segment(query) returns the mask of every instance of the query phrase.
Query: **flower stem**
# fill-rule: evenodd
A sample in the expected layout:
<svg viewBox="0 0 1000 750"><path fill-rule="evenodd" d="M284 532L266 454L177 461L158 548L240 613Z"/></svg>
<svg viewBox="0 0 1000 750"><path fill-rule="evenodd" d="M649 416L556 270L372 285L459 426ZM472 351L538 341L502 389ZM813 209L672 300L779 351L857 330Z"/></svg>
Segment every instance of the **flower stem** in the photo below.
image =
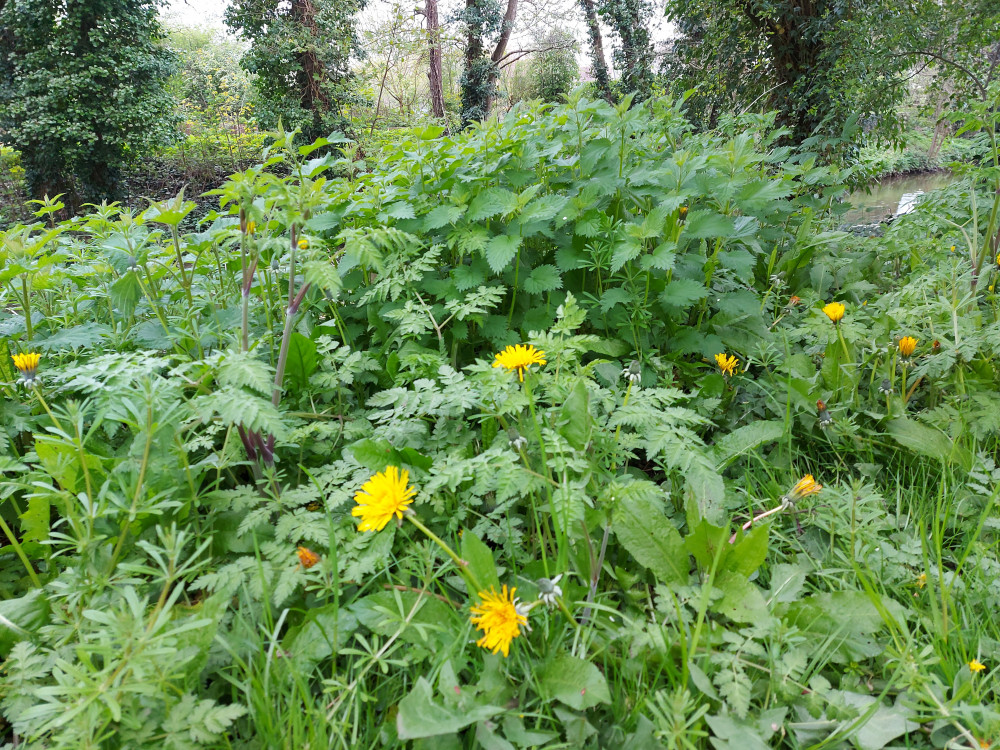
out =
<svg viewBox="0 0 1000 750"><path fill-rule="evenodd" d="M439 546L452 560L456 565L461 573L476 592L484 590L474 573L470 570L468 562L460 558L451 547L419 520L415 513L408 511L404 517L425 534L428 538Z"/></svg>

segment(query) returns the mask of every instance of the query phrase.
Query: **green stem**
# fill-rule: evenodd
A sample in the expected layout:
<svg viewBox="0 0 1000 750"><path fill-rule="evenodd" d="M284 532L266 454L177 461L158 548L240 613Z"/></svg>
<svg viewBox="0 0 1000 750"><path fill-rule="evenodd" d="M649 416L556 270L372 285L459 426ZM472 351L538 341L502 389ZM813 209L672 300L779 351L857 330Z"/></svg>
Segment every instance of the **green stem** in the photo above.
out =
<svg viewBox="0 0 1000 750"><path fill-rule="evenodd" d="M0 516L0 528L9 540L11 545L22 562L35 587L39 589L42 585L38 576L31 565L20 544L2 516Z"/></svg>
<svg viewBox="0 0 1000 750"><path fill-rule="evenodd" d="M31 342L33 338L33 327L31 319L30 298L26 274L21 276L23 301L23 308L25 319L27 340Z"/></svg>
<svg viewBox="0 0 1000 750"><path fill-rule="evenodd" d="M471 585L476 593L484 590L484 588L475 575L469 568L468 562L460 558L451 547L419 520L415 513L411 511L406 513L405 518L425 534L428 538L439 546L451 559L456 565L461 573Z"/></svg>

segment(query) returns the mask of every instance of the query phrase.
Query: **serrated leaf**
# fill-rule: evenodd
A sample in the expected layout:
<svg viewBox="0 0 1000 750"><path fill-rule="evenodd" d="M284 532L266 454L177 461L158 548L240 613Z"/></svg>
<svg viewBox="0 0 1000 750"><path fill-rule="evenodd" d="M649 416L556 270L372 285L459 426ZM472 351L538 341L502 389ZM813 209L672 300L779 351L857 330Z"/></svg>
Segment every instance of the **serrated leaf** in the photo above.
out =
<svg viewBox="0 0 1000 750"><path fill-rule="evenodd" d="M141 284L135 272L129 271L110 286L109 291L112 305L120 311L123 315L128 316L133 313L142 294Z"/></svg>
<svg viewBox="0 0 1000 750"><path fill-rule="evenodd" d="M565 196L555 195L547 195L535 200L531 201L522 211L519 217L523 223L551 220L562 210L568 200Z"/></svg>
<svg viewBox="0 0 1000 750"><path fill-rule="evenodd" d="M324 260L311 260L304 263L302 267L305 281L331 295L336 295L342 287L342 278L337 268L331 262Z"/></svg>
<svg viewBox="0 0 1000 750"><path fill-rule="evenodd" d="M385 207L384 212L388 217L399 219L412 219L416 217L415 210L412 204L405 202L397 202Z"/></svg>
<svg viewBox="0 0 1000 750"><path fill-rule="evenodd" d="M629 239L617 243L610 264L610 270L615 273L625 266L629 262L637 258L642 251L643 247L639 242Z"/></svg>
<svg viewBox="0 0 1000 750"><path fill-rule="evenodd" d="M531 294L535 294L547 292L562 288L562 278L558 268L553 265L546 264L538 266L532 270L532 272L524 282L524 290Z"/></svg>
<svg viewBox="0 0 1000 750"><path fill-rule="evenodd" d="M516 210L518 203L517 196L509 190L495 187L480 192L471 202L465 220L472 222L493 217L497 215L507 215Z"/></svg>
<svg viewBox="0 0 1000 750"><path fill-rule="evenodd" d="M690 211L682 233L682 237L695 238L726 237L733 234L735 226L732 218L706 210Z"/></svg>
<svg viewBox="0 0 1000 750"><path fill-rule="evenodd" d="M486 246L485 257L491 269L496 273L500 273L515 257L521 242L520 236L500 235L492 238Z"/></svg>
<svg viewBox="0 0 1000 750"><path fill-rule="evenodd" d="M668 283L664 290L660 295L660 300L666 307L679 310L686 309L696 302L705 298L709 292L702 283L689 279L674 279Z"/></svg>
<svg viewBox="0 0 1000 750"><path fill-rule="evenodd" d="M423 231L429 231L455 223L462 215L465 209L465 206L443 205L435 208L425 216L423 224Z"/></svg>

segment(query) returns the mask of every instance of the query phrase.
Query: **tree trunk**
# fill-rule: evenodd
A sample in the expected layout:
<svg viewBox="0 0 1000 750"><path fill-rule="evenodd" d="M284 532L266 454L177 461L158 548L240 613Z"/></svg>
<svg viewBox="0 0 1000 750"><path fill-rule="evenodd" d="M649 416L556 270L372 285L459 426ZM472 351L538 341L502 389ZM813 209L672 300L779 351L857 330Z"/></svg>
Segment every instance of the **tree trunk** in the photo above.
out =
<svg viewBox="0 0 1000 750"><path fill-rule="evenodd" d="M587 26L591 50L592 67L595 80L602 97L609 101L612 97L610 86L609 73L604 53L602 36L595 6L593 0L580 0L580 4L583 9Z"/></svg>
<svg viewBox="0 0 1000 750"><path fill-rule="evenodd" d="M439 18L438 13L438 0L425 0L425 12L427 23L429 50L429 63L428 76L432 109L434 116L438 118L445 118L442 66L442 53Z"/></svg>
<svg viewBox="0 0 1000 750"><path fill-rule="evenodd" d="M303 109L313 113L313 120L317 127L321 121L321 114L329 111L331 104L329 97L321 85L325 77L324 65L317 55L314 45L310 46L298 53L299 70L295 75ZM314 40L318 35L318 28L316 20L317 11L312 0L292 0L290 12L293 18L305 28L309 30Z"/></svg>

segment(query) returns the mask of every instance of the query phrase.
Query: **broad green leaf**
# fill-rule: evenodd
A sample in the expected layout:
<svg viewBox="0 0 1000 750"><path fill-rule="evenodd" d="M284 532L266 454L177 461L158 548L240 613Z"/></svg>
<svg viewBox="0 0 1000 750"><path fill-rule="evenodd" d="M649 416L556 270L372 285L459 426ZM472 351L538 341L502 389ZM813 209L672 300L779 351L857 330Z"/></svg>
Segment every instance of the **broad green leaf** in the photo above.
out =
<svg viewBox="0 0 1000 750"><path fill-rule="evenodd" d="M477 195L471 202L465 220L472 222L490 218L497 215L507 215L516 210L518 204L517 197L514 193L502 188L488 188Z"/></svg>
<svg viewBox="0 0 1000 750"><path fill-rule="evenodd" d="M682 237L693 238L728 237L734 233L735 227L733 220L729 217L706 210L690 211L682 232Z"/></svg>
<svg viewBox="0 0 1000 750"><path fill-rule="evenodd" d="M756 421L726 434L717 441L714 446L715 457L720 470L737 458L764 444L779 440L785 433L783 422L773 421Z"/></svg>
<svg viewBox="0 0 1000 750"><path fill-rule="evenodd" d="M290 385L303 390L307 385L310 377L317 369L319 362L316 343L300 333L293 331L289 343L285 374L286 378L286 388Z"/></svg>
<svg viewBox="0 0 1000 750"><path fill-rule="evenodd" d="M886 428L889 435L899 444L921 455L944 462L951 461L958 461L966 470L971 469L972 462L968 452L963 449L959 443L953 441L944 433L937 429L905 417L900 417L889 422Z"/></svg>
<svg viewBox="0 0 1000 750"><path fill-rule="evenodd" d="M48 621L50 609L48 600L43 591L36 589L23 596L0 601L0 658L5 658L15 643L32 638L40 627Z"/></svg>
<svg viewBox="0 0 1000 750"><path fill-rule="evenodd" d="M51 511L49 498L47 495L33 494L28 497L26 511L20 515L21 522L22 542L36 541L41 542L48 540L50 529L50 517Z"/></svg>
<svg viewBox="0 0 1000 750"><path fill-rule="evenodd" d="M336 604L328 604L320 607L307 609L305 620L300 624L291 627L281 643L282 651L294 661L297 667L307 672L320 662L328 658L348 643L358 626L358 619L344 607Z"/></svg>
<svg viewBox="0 0 1000 750"><path fill-rule="evenodd" d="M461 559L468 564L468 570L482 588L481 590L487 592L492 589L498 593L502 591L492 551L477 537L471 531L467 530L462 534L460 551Z"/></svg>
<svg viewBox="0 0 1000 750"><path fill-rule="evenodd" d="M129 271L111 285L109 291L112 304L117 309L125 316L131 315L134 311L138 302L142 295L141 285L135 272Z"/></svg>
<svg viewBox="0 0 1000 750"><path fill-rule="evenodd" d="M579 450L583 450L591 439L591 435L594 428L594 422L589 410L590 396L584 379L579 378L563 403L557 423L558 432L568 441L570 445Z"/></svg>
<svg viewBox="0 0 1000 750"><path fill-rule="evenodd" d="M412 691L399 701L396 725L399 738L403 740L409 740L453 733L479 721L490 718L502 712L502 707L472 704L453 709L435 702L432 685L422 676L417 679Z"/></svg>
<svg viewBox="0 0 1000 750"><path fill-rule="evenodd" d="M547 292L562 288L562 278L558 268L556 266L547 264L535 267L529 276L524 282L524 290L531 294L535 294Z"/></svg>
<svg viewBox="0 0 1000 750"><path fill-rule="evenodd" d="M490 267L495 273L499 273L513 261L521 242L520 236L499 235L492 238L486 245L485 256Z"/></svg>
<svg viewBox="0 0 1000 750"><path fill-rule="evenodd" d="M636 482L640 486L626 485L613 512L612 527L616 537L625 549L642 565L650 570L662 581L670 583L686 583L688 579L689 563L681 536L675 527L663 513L664 502L657 500L656 495L663 493L649 482Z"/></svg>
<svg viewBox="0 0 1000 750"><path fill-rule="evenodd" d="M761 622L768 617L768 609L764 598L759 589L744 576L738 573L730 571L722 571L714 580L713 587L723 593L722 598L711 606L713 610L736 622L743 623L750 623Z"/></svg>
<svg viewBox="0 0 1000 750"><path fill-rule="evenodd" d="M589 661L568 655L564 655L546 664L541 670L539 676L539 691L546 700L557 700L576 710L585 710L601 703L610 704L611 699L605 677L597 667Z"/></svg>
<svg viewBox="0 0 1000 750"><path fill-rule="evenodd" d="M669 309L678 311L686 309L696 302L705 298L709 292L702 283L689 279L674 279L668 283L659 298L663 305Z"/></svg>
<svg viewBox="0 0 1000 750"><path fill-rule="evenodd" d="M443 205L435 208L424 217L423 226L424 231L428 231L440 228L455 223L462 215L465 209L465 206Z"/></svg>
<svg viewBox="0 0 1000 750"><path fill-rule="evenodd" d="M386 216L398 219L412 219L416 217L415 210L412 204L404 201L391 204L385 207L384 212Z"/></svg>

